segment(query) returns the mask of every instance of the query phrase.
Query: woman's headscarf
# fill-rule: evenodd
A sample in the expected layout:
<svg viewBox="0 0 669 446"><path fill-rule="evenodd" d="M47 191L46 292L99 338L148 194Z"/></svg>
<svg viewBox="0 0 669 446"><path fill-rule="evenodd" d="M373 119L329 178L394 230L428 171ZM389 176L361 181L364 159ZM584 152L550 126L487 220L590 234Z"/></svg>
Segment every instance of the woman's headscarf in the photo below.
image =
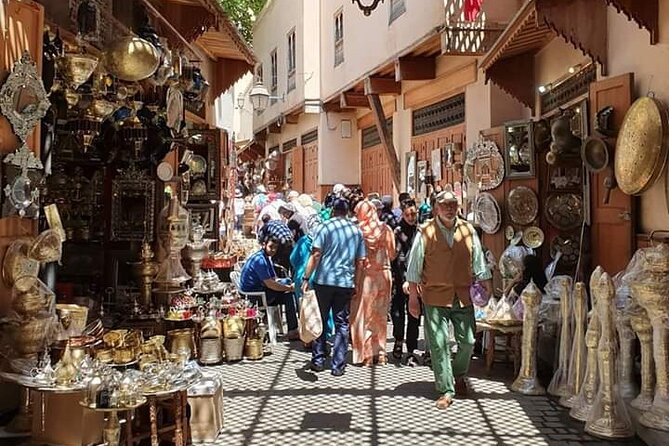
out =
<svg viewBox="0 0 669 446"><path fill-rule="evenodd" d="M368 200L363 200L356 205L355 210L355 214L358 221L358 224L367 243L372 244L376 243L383 233L383 226L379 219L376 206Z"/></svg>

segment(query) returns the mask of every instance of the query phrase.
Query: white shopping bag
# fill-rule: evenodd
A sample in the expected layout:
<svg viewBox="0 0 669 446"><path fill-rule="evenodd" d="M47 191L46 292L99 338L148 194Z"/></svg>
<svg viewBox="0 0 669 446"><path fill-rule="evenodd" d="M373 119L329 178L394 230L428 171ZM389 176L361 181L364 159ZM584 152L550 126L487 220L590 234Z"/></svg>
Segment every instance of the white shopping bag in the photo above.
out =
<svg viewBox="0 0 669 446"><path fill-rule="evenodd" d="M305 343L309 343L319 337L323 331L323 322L321 318L320 310L315 291L309 289L302 297L300 306L299 323L299 335L301 340Z"/></svg>

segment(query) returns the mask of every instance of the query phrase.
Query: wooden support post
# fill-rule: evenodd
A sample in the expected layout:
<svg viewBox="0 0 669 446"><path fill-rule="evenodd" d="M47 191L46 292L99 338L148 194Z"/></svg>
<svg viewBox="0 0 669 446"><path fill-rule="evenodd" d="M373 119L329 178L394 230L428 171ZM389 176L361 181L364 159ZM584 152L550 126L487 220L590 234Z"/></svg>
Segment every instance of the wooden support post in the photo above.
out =
<svg viewBox="0 0 669 446"><path fill-rule="evenodd" d="M375 119L375 124L382 143L385 149L388 162L390 166L394 184L398 192L401 191L401 169L399 160L393 144L392 138L388 129L387 123L380 98L378 94L369 94L367 97Z"/></svg>

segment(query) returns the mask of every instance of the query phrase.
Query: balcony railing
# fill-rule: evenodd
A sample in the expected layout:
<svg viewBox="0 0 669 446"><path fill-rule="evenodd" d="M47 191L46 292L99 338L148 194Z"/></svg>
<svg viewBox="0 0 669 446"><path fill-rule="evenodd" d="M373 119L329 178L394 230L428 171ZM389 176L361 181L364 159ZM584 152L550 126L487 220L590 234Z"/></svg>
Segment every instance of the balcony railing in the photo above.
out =
<svg viewBox="0 0 669 446"><path fill-rule="evenodd" d="M478 21L476 22L453 22L447 23L445 28L441 34L441 54L476 55L486 54L505 29L505 25L491 22Z"/></svg>

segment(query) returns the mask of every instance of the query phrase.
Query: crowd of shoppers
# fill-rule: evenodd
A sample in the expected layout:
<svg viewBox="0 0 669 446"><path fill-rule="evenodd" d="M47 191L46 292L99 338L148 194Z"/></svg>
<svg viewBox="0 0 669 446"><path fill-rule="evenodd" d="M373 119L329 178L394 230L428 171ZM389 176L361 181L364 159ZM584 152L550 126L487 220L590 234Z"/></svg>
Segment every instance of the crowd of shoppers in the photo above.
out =
<svg viewBox="0 0 669 446"><path fill-rule="evenodd" d="M385 364L389 361L386 343L389 315L392 320L394 343L391 353L395 361L412 366L431 363L439 395L436 406L443 410L452 405L454 396L467 393L466 377L474 343L475 326L474 311L469 295L469 287L477 280L489 293L491 275L480 240L473 226L460 216L456 196L450 191L435 192L429 202L418 203L409 194L400 194L400 205L394 208L391 196L365 195L361 190L336 185L321 205L308 196L294 192L288 194L285 202L280 195L271 196L262 190L251 200L258 214L257 235L263 248L248 259L242 270L240 284L242 291L265 290L271 303L285 305L289 340L297 339L297 311L301 295L311 289L315 291L324 326L323 334L311 343L312 357L309 367L317 373L326 368L328 339L332 342L330 369L334 376L345 374L349 342L352 347L352 363L365 367ZM426 351L422 358L418 354L420 317L424 317ZM456 339L457 352L452 356L450 338Z"/></svg>

